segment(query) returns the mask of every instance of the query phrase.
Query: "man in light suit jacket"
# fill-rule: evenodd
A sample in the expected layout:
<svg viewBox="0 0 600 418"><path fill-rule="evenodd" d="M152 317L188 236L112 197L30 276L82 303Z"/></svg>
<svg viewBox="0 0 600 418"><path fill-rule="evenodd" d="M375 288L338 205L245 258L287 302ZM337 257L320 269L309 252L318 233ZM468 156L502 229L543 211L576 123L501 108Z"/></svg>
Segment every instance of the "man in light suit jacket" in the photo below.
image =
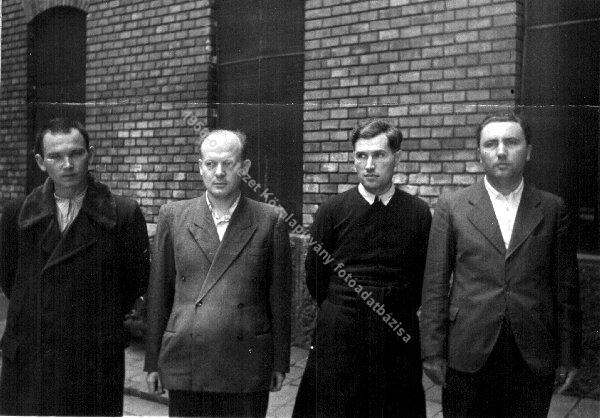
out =
<svg viewBox="0 0 600 418"><path fill-rule="evenodd" d="M207 190L200 198L165 204L159 214L148 296L148 330L145 367L149 389L153 391L169 390L169 415L174 416L266 416L269 390L279 391L289 366L290 344L291 263L287 227L275 208L243 197L240 193L241 174L247 173L251 162L244 158L245 138L241 132L218 130L208 135L201 143L200 171Z"/></svg>
<svg viewBox="0 0 600 418"><path fill-rule="evenodd" d="M432 222L424 281L420 321L422 354L424 371L436 384L443 385L442 399L444 416L547 416L555 383L561 385L560 391L570 386L580 361L581 333L577 261L565 205L562 199L523 182L523 170L531 154L528 128L524 120L513 113L490 115L478 128L479 154L485 173L484 180L439 201Z"/></svg>

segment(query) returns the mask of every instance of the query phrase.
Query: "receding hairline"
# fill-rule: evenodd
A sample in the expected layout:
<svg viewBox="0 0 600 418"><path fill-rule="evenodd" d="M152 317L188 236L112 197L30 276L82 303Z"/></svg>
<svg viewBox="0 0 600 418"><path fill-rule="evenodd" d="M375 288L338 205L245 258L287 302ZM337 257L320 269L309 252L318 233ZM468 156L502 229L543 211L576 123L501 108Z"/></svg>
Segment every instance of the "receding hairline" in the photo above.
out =
<svg viewBox="0 0 600 418"><path fill-rule="evenodd" d="M42 136L41 141L42 150L45 154L45 140L48 135L50 135L54 137L72 135L79 136L83 142L83 146L86 150L90 148L90 145L86 141L85 137L79 129L75 127L71 127L70 132L57 131L53 132L50 130L46 130Z"/></svg>
<svg viewBox="0 0 600 418"><path fill-rule="evenodd" d="M237 150L240 161L244 158L243 154L245 145L245 135L239 131L235 131L219 129L211 132L205 137L201 140L199 149L200 153L200 158L203 159L203 147L207 141L214 140L217 138L225 139L226 140L233 139L237 140Z"/></svg>

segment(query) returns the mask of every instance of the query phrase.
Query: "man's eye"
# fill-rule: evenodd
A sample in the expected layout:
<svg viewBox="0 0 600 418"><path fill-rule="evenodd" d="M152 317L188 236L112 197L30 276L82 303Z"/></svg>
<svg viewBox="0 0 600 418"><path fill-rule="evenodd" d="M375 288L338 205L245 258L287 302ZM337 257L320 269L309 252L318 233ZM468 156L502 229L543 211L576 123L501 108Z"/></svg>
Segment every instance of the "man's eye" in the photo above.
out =
<svg viewBox="0 0 600 418"><path fill-rule="evenodd" d="M46 158L48 159L55 160L60 158L60 155L56 154L48 154Z"/></svg>
<svg viewBox="0 0 600 418"><path fill-rule="evenodd" d="M73 157L80 157L84 155L86 151L82 149L78 149L78 150L73 151L71 155Z"/></svg>
<svg viewBox="0 0 600 418"><path fill-rule="evenodd" d="M205 163L206 167L209 168L213 168L214 166L214 162L210 161L206 162Z"/></svg>

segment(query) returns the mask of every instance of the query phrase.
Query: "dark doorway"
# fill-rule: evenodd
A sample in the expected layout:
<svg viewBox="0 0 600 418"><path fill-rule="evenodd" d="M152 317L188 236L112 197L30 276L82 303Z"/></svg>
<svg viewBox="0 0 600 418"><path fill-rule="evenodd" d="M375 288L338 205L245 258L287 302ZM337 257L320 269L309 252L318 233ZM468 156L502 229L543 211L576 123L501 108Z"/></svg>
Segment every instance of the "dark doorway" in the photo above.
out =
<svg viewBox="0 0 600 418"><path fill-rule="evenodd" d="M215 5L217 28L216 42L217 50L217 127L240 130L247 134L249 157L252 161L251 176L261 186L252 190L245 186L245 195L265 202L265 197L274 198L290 213L294 213L301 223L302 203L303 60L304 2L297 0L219 0ZM267 189L269 194L260 196Z"/></svg>
<svg viewBox="0 0 600 418"><path fill-rule="evenodd" d="M45 180L45 174L37 168L33 155L33 147L37 131L52 118L67 117L85 123L85 77L86 55L86 14L78 9L67 7L54 7L36 17L28 25L28 60L27 64L28 78L28 160L27 193Z"/></svg>
<svg viewBox="0 0 600 418"><path fill-rule="evenodd" d="M600 67L600 3L592 0L529 0L527 4L523 70L523 87L522 102L532 126L533 155L525 176L541 188L559 195L568 203L578 227L579 249L586 251L596 251L600 248L599 235L598 144L600 91L599 87Z"/></svg>

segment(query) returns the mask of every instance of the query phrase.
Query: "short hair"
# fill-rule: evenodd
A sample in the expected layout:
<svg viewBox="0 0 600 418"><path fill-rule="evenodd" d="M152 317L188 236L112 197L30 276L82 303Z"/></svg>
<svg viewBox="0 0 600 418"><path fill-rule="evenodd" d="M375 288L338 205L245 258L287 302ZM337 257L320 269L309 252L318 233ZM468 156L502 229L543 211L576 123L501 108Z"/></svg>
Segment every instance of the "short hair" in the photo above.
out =
<svg viewBox="0 0 600 418"><path fill-rule="evenodd" d="M236 136L240 142L240 160L244 161L247 157L247 151L246 147L247 141L246 135L242 132L238 130L237 131L221 129L217 129L212 131L207 135L202 137L198 145L200 154L202 157L202 146L206 139L210 136L214 134L232 134Z"/></svg>
<svg viewBox="0 0 600 418"><path fill-rule="evenodd" d="M55 118L51 120L40 129L37 134L34 146L34 154L38 154L44 157L44 152L43 139L46 134L50 133L54 135L57 134L68 134L73 130L77 130L82 136L84 138L86 149L89 149L90 138L88 133L82 123L76 120L65 118Z"/></svg>
<svg viewBox="0 0 600 418"><path fill-rule="evenodd" d="M389 148L394 152L399 151L403 137L399 127L390 125L390 124L382 120L375 120L363 125L358 125L352 132L351 138L353 149L356 143L360 139L371 139L381 134L385 134L387 138Z"/></svg>
<svg viewBox="0 0 600 418"><path fill-rule="evenodd" d="M531 131L529 125L522 115L511 110L506 111L500 111L487 115L478 127L477 134L478 148L481 141L481 133L484 127L491 123L498 122L513 122L518 123L522 130L523 130L526 142L529 146L531 138Z"/></svg>

